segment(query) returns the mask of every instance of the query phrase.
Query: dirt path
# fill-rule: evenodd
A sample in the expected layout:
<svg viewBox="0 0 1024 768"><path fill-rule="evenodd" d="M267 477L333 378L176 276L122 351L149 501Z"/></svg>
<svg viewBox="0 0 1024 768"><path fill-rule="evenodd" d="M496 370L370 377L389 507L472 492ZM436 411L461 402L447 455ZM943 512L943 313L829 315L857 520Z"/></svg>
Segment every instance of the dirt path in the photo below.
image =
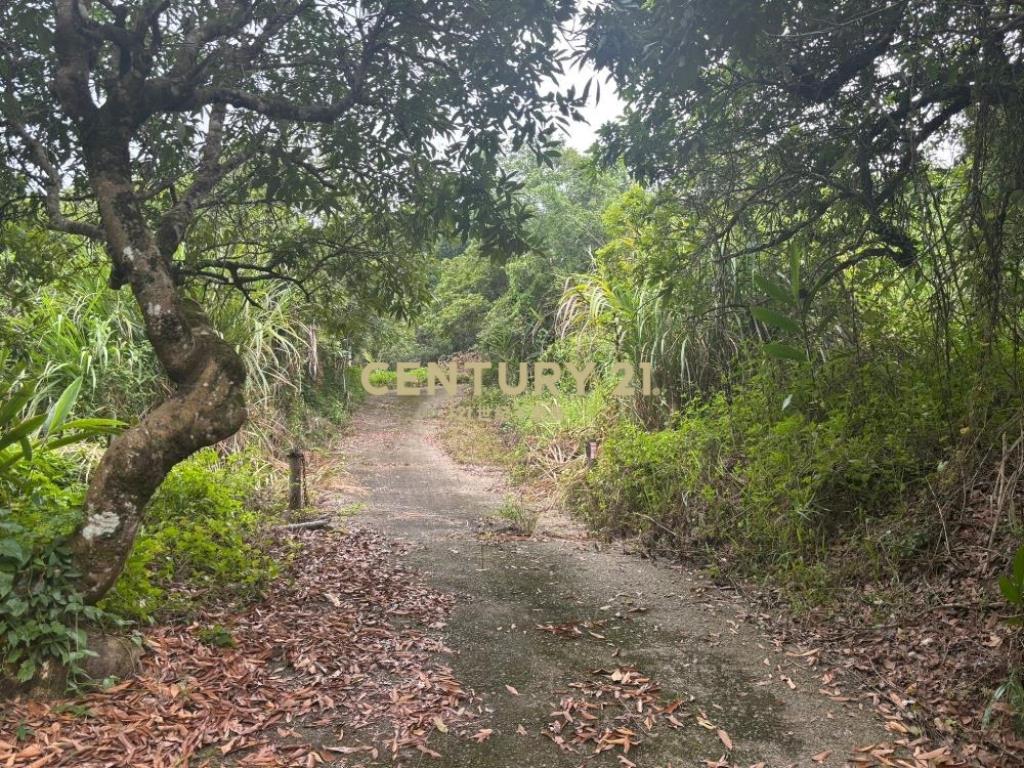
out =
<svg viewBox="0 0 1024 768"><path fill-rule="evenodd" d="M867 708L837 702L821 694L821 672L776 647L744 619L744 605L692 573L598 549L588 542L556 540L498 541L479 536L480 524L503 500L501 478L454 464L443 452L436 437L435 398L369 398L342 447L364 508L354 522L410 544L408 563L436 587L457 596L457 605L445 630L455 676L482 698L486 710L481 726L494 731L482 744L452 736L430 741L442 759L416 758L426 765L479 767L599 765L702 766L726 755L727 765L746 766L765 760L769 766L800 765L843 765L854 748L886 740L881 724ZM609 676L594 673L631 668L652 681L662 702L681 700L675 724L659 719L650 736L633 727L643 740L620 760L621 745L594 758L593 742L572 753L557 746L585 725L578 703L607 701L619 689L612 683L598 699L594 693ZM577 626L582 635L573 637L539 629L537 625ZM545 736L552 722L564 724L560 732ZM602 718L624 712L612 706ZM634 713L639 707L634 699L625 701ZM570 717L551 714L568 707Z"/></svg>

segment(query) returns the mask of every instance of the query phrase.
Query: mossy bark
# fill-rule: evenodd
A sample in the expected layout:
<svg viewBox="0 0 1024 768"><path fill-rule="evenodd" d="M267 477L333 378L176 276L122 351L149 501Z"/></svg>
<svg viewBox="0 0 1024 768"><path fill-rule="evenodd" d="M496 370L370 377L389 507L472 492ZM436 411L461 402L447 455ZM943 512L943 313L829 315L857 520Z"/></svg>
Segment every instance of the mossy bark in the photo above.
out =
<svg viewBox="0 0 1024 768"><path fill-rule="evenodd" d="M138 423L112 440L91 480L85 501L85 518L71 545L82 575L81 588L88 602L99 600L115 582L130 551L147 503L170 470L189 455L234 434L245 421L245 368L234 348L217 334L196 302L184 297L172 277L169 260L161 254L145 221L129 179L127 146L114 153L105 147L89 156L89 167L116 275L130 286L144 318L147 336L172 385L172 393L142 417Z"/></svg>
<svg viewBox="0 0 1024 768"><path fill-rule="evenodd" d="M89 53L93 44L74 0L57 0L56 45L59 61L53 84L65 112L73 122L82 147L86 171L98 206L105 245L112 264L111 281L113 287L129 286L143 315L147 336L171 384L171 394L111 442L92 478L86 495L84 521L70 543L81 575L80 587L87 602L96 602L113 586L131 549L148 501L170 471L178 463L200 449L233 435L245 421L245 368L234 348L217 334L199 306L184 295L173 277L172 258L186 227L174 227L175 239L164 236L158 244L132 179L132 142L154 109L142 90L143 80L130 70L110 86L107 99L99 106L93 102L89 81Z"/></svg>

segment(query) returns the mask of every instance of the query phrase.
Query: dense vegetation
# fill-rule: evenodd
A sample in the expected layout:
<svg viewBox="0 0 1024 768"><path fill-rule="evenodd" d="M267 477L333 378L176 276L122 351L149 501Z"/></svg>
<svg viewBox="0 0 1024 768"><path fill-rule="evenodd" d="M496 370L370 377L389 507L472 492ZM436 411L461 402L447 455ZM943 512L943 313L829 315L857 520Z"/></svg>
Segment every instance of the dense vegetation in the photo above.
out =
<svg viewBox="0 0 1024 768"><path fill-rule="evenodd" d="M341 343L318 339L315 309L297 288L258 290L247 299L232 291L207 296L219 326L256 373L247 380L250 419L245 430L219 449L202 450L174 469L154 497L119 581L95 609L76 598L76 572L66 541L81 524L87 481L109 437L121 431L164 387L136 305L83 270L62 280L37 286L37 292L7 299L0 327L5 353L0 370L4 384L1 430L5 453L0 471L0 524L5 534L0 563L0 632L5 666L15 678L29 678L48 657L82 661L87 647L80 623L86 619L110 628L126 621L144 625L158 618L189 617L194 606L211 596L230 592L240 599L252 598L278 567L262 553L266 527L282 517L282 455L295 443L310 445L343 420L351 397L359 393L347 382ZM85 266L90 253L76 250L68 255Z"/></svg>
<svg viewBox="0 0 1024 768"><path fill-rule="evenodd" d="M145 621L184 615L211 590L253 596L276 572L259 541L281 504L267 468L318 418L343 419L358 362L454 359L596 365L591 388L580 395L565 376L560 395L486 396L526 466L554 459L565 505L603 535L636 537L649 551L695 557L715 571L779 584L800 610L829 604L838 589L870 583L894 590L915 574L962 570L1001 590L1003 613L1020 615L1024 577L1019 511L1024 450L1024 174L1021 4L907 0L873 8L847 1L593 3L578 16L572 2L226 3L25 2L0 4L2 109L0 267L0 665L23 681L47 658L77 661L84 641L77 622ZM587 156L559 148L556 136L591 94L548 90L566 59L555 38L576 21L575 54L615 81L627 108ZM655 394L614 394L617 361L653 366ZM582 469L586 441L601 443L594 466Z"/></svg>
<svg viewBox="0 0 1024 768"><path fill-rule="evenodd" d="M637 537L651 551L696 557L716 571L781 584L797 609L830 606L851 587L870 585L897 611L896 595L918 594L917 574L955 574L987 583L997 614L1020 611L1019 575L997 580L1021 545L1019 513L1024 438L1021 156L1016 130L1021 102L1019 8L1016 3L896 3L867 12L857 3L759 4L754 24L730 22L743 3L602 3L588 15L587 57L613 74L627 103L624 119L606 127L589 162L568 152L553 168L530 171L522 195L534 205L535 255L496 266L473 249L435 253L434 304L425 319L398 336L406 346L380 348L387 359L428 359L470 349L486 360L596 363L601 382L581 397L565 375L562 395L504 398L493 392L474 412L496 407L504 433L521 460L547 473L555 462L567 507L607 535ZM658 396L619 398L612 395L617 359L653 364ZM593 439L602 443L596 464L582 471L584 444ZM1009 649L1008 663L1020 664L1019 642ZM638 183L627 187L621 162Z"/></svg>

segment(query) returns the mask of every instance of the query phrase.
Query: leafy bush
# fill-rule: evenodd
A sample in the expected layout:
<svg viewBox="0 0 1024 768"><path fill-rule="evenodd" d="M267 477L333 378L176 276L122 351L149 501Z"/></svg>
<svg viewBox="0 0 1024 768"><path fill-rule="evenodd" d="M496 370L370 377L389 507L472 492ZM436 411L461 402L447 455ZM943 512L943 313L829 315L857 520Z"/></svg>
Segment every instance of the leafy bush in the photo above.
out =
<svg viewBox="0 0 1024 768"><path fill-rule="evenodd" d="M277 571L275 564L251 542L259 527L260 515L246 506L247 499L260 481L262 469L251 453L241 453L222 458L212 449L205 449L176 467L164 482L147 508L145 520L125 569L115 586L101 604L108 611L138 620L149 620L159 611L187 611L195 596L211 592L229 592L242 598L254 595ZM170 593L171 584L187 586L186 590Z"/></svg>
<svg viewBox="0 0 1024 768"><path fill-rule="evenodd" d="M11 521L5 509L0 511L0 647L0 671L21 683L31 680L47 663L57 662L68 668L73 680L79 662L87 656L85 632L79 626L84 621L97 622L105 617L100 609L85 605L73 587L77 575L70 562L70 555L58 541L35 552L19 542L28 537L25 528Z"/></svg>
<svg viewBox="0 0 1024 768"><path fill-rule="evenodd" d="M31 461L37 453L83 442L116 432L123 425L116 420L96 418L69 420L84 382L80 376L74 380L45 409L48 389L45 376L28 376L19 371L7 381L0 380L0 479L6 476L19 462Z"/></svg>
<svg viewBox="0 0 1024 768"><path fill-rule="evenodd" d="M928 478L937 474L944 443L943 424L933 389L900 381L900 408L880 383L879 372L862 363L857 368L837 366L830 389L808 379L803 371L791 372L781 379L767 366L735 387L730 398L720 395L680 410L669 428L650 432L626 420L607 432L598 461L591 471L576 478L568 498L591 525L614 535L641 536L650 547L673 550L713 545L718 553L731 552L730 565L749 574L781 574L801 591L814 592L834 574L819 565L836 549L859 548L856 578L871 576L871 568L896 567L928 542L927 530L917 530L915 536L902 536L890 522L910 506Z"/></svg>
<svg viewBox="0 0 1024 768"><path fill-rule="evenodd" d="M615 426L602 443L597 462L591 472L581 476L578 487L570 490L570 497L591 526L618 535L642 535L652 546L668 535L670 546L676 546L678 538L687 533L691 535L704 525L708 514L720 501L720 488L714 485L725 477L718 462L717 454L722 435L718 433L721 415L717 408L698 409L672 429L649 432L630 422L622 422Z"/></svg>
<svg viewBox="0 0 1024 768"><path fill-rule="evenodd" d="M17 373L0 390L0 672L21 683L32 679L43 666L56 661L70 671L73 682L79 662L86 656L85 636L79 625L84 621L99 621L104 615L100 609L84 605L74 586L77 576L63 542L79 521L84 488L81 463L55 449L78 444L117 429L119 423L100 419L69 420L83 383L80 377L62 390L45 411L46 379Z"/></svg>

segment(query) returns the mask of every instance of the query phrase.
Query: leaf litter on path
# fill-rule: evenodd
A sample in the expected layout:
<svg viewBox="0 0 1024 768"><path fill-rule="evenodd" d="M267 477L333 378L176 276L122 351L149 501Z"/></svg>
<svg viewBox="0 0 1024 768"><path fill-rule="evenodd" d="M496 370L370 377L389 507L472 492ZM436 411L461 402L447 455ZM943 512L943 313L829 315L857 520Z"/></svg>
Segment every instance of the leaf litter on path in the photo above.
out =
<svg viewBox="0 0 1024 768"><path fill-rule="evenodd" d="M148 632L141 672L116 686L81 697L71 709L63 702L18 699L7 703L0 715L0 766L6 768L133 766L156 768L235 764L242 766L304 766L340 760L340 755L399 756L410 750L436 755L427 745L431 733L451 730L471 737L472 698L437 657L449 651L432 627L442 627L454 600L429 588L397 564L393 544L373 532L296 533L279 541L275 548L290 564L257 604L241 609L228 605L209 607L190 625L161 625ZM198 630L218 623L230 628L235 648L211 648L198 640Z"/></svg>
<svg viewBox="0 0 1024 768"><path fill-rule="evenodd" d="M618 667L612 670L602 669L594 670L588 680L570 683L568 695L562 697L555 710L550 713L551 719L544 734L564 751L574 752L587 747L596 753L618 749L626 756L661 724L675 729L683 726L683 719L691 715L681 712L682 699L666 701L661 697L658 685L633 667Z"/></svg>

